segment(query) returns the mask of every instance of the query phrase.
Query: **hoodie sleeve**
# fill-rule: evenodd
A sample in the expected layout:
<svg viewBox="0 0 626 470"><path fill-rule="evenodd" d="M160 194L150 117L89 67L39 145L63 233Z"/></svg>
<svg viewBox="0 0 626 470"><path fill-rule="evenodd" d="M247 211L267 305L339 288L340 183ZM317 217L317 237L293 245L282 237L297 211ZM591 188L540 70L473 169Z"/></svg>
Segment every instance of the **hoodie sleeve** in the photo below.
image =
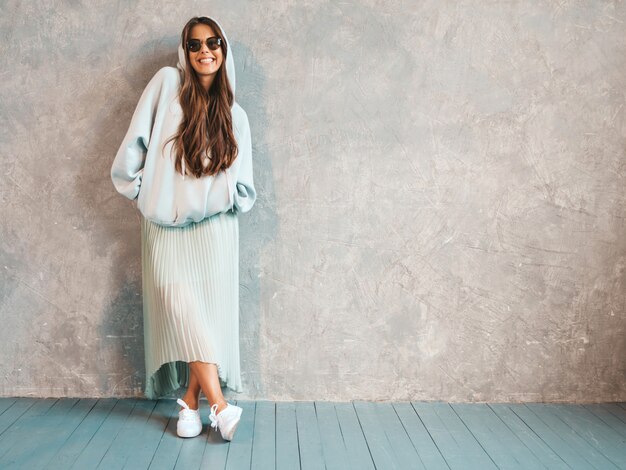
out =
<svg viewBox="0 0 626 470"><path fill-rule="evenodd" d="M241 162L236 184L236 188L234 192L234 206L236 211L244 213L250 211L256 200L256 192L253 180L252 147L251 142L251 133L247 116L245 116L240 142L238 144L240 154Z"/></svg>
<svg viewBox="0 0 626 470"><path fill-rule="evenodd" d="M114 186L119 193L131 200L136 199L140 189L145 159L149 143L160 91L160 76L158 72L150 81L144 90L140 98L131 120L128 130L117 153L111 168L111 178Z"/></svg>

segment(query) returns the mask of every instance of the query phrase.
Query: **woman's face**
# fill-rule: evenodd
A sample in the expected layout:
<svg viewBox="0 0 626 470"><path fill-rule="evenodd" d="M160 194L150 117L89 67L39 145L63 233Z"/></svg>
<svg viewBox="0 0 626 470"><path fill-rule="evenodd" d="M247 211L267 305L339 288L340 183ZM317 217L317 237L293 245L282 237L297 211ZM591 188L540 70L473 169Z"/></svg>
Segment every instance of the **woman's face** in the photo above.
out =
<svg viewBox="0 0 626 470"><path fill-rule="evenodd" d="M188 55L191 66L195 71L201 83L208 89L212 82L223 61L223 54L222 49L223 45L215 50L210 50L206 43L207 38L216 37L214 30L209 26L201 23L193 26L188 39L197 39L201 41L201 48L196 52L188 51Z"/></svg>

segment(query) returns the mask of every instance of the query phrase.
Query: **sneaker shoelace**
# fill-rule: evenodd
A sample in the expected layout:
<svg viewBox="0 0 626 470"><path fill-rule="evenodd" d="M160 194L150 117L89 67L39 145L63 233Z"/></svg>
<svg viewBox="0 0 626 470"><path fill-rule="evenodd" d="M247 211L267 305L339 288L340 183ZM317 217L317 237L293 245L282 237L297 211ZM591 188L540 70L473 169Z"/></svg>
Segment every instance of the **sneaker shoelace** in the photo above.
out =
<svg viewBox="0 0 626 470"><path fill-rule="evenodd" d="M218 407L217 403L216 403L211 406L211 411L209 417L209 418L211 422L210 426L217 430L218 426L217 416L216 412Z"/></svg>

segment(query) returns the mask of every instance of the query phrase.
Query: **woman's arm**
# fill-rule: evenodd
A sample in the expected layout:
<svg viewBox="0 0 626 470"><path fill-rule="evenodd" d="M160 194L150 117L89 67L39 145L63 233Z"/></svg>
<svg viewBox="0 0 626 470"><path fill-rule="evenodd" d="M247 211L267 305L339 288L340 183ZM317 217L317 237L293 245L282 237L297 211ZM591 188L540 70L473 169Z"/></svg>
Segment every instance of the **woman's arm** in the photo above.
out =
<svg viewBox="0 0 626 470"><path fill-rule="evenodd" d="M236 189L234 193L234 206L236 211L244 213L250 211L256 200L256 191L254 186L253 177L251 134L248 119L246 113L244 115L245 119L243 119L241 136L238 143L239 158L241 158L241 162L236 184Z"/></svg>
<svg viewBox="0 0 626 470"><path fill-rule="evenodd" d="M117 191L124 196L131 200L136 199L139 193L145 160L150 138L160 91L161 78L158 71L143 91L133 115L127 132L117 153L111 168L111 179Z"/></svg>

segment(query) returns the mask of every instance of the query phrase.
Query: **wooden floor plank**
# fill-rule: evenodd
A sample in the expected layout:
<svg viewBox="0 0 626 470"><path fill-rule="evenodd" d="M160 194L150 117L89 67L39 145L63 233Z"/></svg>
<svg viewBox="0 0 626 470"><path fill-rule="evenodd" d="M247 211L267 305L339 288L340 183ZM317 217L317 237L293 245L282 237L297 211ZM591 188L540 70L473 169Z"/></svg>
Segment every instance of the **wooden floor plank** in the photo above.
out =
<svg viewBox="0 0 626 470"><path fill-rule="evenodd" d="M605 405L599 404L589 404L583 406L591 412L600 419L612 429L616 432L623 437L626 437L626 423L620 419L608 410L606 409Z"/></svg>
<svg viewBox="0 0 626 470"><path fill-rule="evenodd" d="M316 417L314 403L311 401L300 401L295 403L296 420L298 435L298 441L300 453L300 468L303 470L323 470L325 467L322 449L320 433Z"/></svg>
<svg viewBox="0 0 626 470"><path fill-rule="evenodd" d="M252 452L252 444L254 437L255 412L256 402L247 400L237 400L237 405L243 409L240 422L238 426L235 434L231 442L226 463L226 470L233 470L250 469Z"/></svg>
<svg viewBox="0 0 626 470"><path fill-rule="evenodd" d="M177 426L178 414L180 408L177 404L166 412L168 421L164 433L163 433L148 467L151 470L170 470L175 467L183 442L182 438L178 437L176 430ZM202 434L194 439L206 439L206 434ZM206 425L203 432L206 433Z"/></svg>
<svg viewBox="0 0 626 470"><path fill-rule="evenodd" d="M393 450L397 461L402 469L420 470L425 470L425 466L415 448L393 406L391 403L374 403L380 425L383 428Z"/></svg>
<svg viewBox="0 0 626 470"><path fill-rule="evenodd" d="M417 413L410 402L398 402L393 404L394 408L422 462L427 469L440 470L450 469L432 438L424 426Z"/></svg>
<svg viewBox="0 0 626 470"><path fill-rule="evenodd" d="M533 454L541 463L546 468L557 470L565 470L570 468L561 457L554 452L533 430L510 409L507 404L497 403L499 404L487 404L498 417L517 437Z"/></svg>
<svg viewBox="0 0 626 470"><path fill-rule="evenodd" d="M603 405L606 410L613 414L619 419L623 422L626 423L626 410L617 404L615 403L608 403Z"/></svg>
<svg viewBox="0 0 626 470"><path fill-rule="evenodd" d="M499 468L518 469L541 468L542 464L530 450L523 443L486 404L453 404L451 406L467 427L474 437L481 445Z"/></svg>
<svg viewBox="0 0 626 470"><path fill-rule="evenodd" d="M1 415L9 408L19 399L15 397L0 397L0 415Z"/></svg>
<svg viewBox="0 0 626 470"><path fill-rule="evenodd" d="M206 435L205 446L200 467L202 469L211 469L222 470L226 468L227 460L230 448L230 442L224 441L219 430L216 430L210 427L210 421L208 417L210 412L210 407L207 403L206 410L202 415L203 423L206 422L205 430L206 428ZM231 403L237 404L236 400ZM239 429L235 432L238 433Z"/></svg>
<svg viewBox="0 0 626 470"><path fill-rule="evenodd" d="M540 418L544 423L561 436L565 436L570 443L577 449L578 453L583 453L585 460L591 463L595 468L599 468L604 470L617 469L618 467L593 446L584 439L570 426L562 420L559 417L554 411L553 405L547 404L534 404L530 403L525 405Z"/></svg>
<svg viewBox="0 0 626 470"><path fill-rule="evenodd" d="M121 399L116 402L113 408L104 421L89 441L83 450L77 458L71 468L78 470L90 469L97 468L100 462L106 453L109 447L115 439L138 401L137 399Z"/></svg>
<svg viewBox="0 0 626 470"><path fill-rule="evenodd" d="M339 423L348 459L351 465L347 468L363 470L375 470L374 463L362 430L356 411L352 402L346 403L335 403L335 409Z"/></svg>
<svg viewBox="0 0 626 470"><path fill-rule="evenodd" d="M156 400L138 399L133 409L104 455L98 467L102 469L109 470L123 469L131 453L137 448L141 446L147 422L153 411L156 405Z"/></svg>
<svg viewBox="0 0 626 470"><path fill-rule="evenodd" d="M206 450L207 440L206 434L192 438L184 438L174 466L175 470L197 469L201 468L201 463L204 457L204 451Z"/></svg>
<svg viewBox="0 0 626 470"><path fill-rule="evenodd" d="M0 415L0 442L3 438L4 432L27 411L30 407L34 405L38 400L31 398L21 398L16 400L13 404Z"/></svg>
<svg viewBox="0 0 626 470"><path fill-rule="evenodd" d="M256 401L254 425L254 437L252 447L252 453L251 470L261 470L274 469L276 465L276 457L275 453L276 441L275 439L276 435L276 414L275 403L271 401Z"/></svg>
<svg viewBox="0 0 626 470"><path fill-rule="evenodd" d="M276 402L276 470L295 470L300 469L300 459L295 408L295 403L291 402Z"/></svg>
<svg viewBox="0 0 626 470"><path fill-rule="evenodd" d="M626 468L626 410L618 403L578 405L562 404L459 404L408 402L387 403L358 401L349 403L241 401L237 404L245 409L233 442L224 442L218 432L208 433L208 406L201 407L204 430L197 438L181 439L176 434L178 406L174 400L112 399L20 399L0 400L0 424L6 431L0 435L0 468L57 469L123 468L134 469L150 468L159 470L208 468L217 470L314 469L336 470L351 469L378 470L501 468L599 469Z"/></svg>
<svg viewBox="0 0 626 470"><path fill-rule="evenodd" d="M554 404L556 405L543 405L540 410L549 410L550 413L558 418L568 426L578 435L610 461L618 468L626 469L626 438L621 437L602 421L582 406L570 404L566 405Z"/></svg>
<svg viewBox="0 0 626 470"><path fill-rule="evenodd" d="M35 470L49 467L50 462L73 434L78 427L96 405L98 399L74 399L66 398L58 401L56 405L41 422L35 434L29 437L37 443L37 452L29 452L29 446L25 446L26 457L21 461L20 465L31 470Z"/></svg>
<svg viewBox="0 0 626 470"><path fill-rule="evenodd" d="M22 468L35 469L40 468L51 459L58 447L57 437L60 431L62 421L69 416L70 411L80 400L75 398L60 398L47 410L45 414L24 426L23 431L20 435L24 438L15 441L11 447L0 459L0 468ZM37 443L36 449L31 448L33 441Z"/></svg>
<svg viewBox="0 0 626 470"><path fill-rule="evenodd" d="M55 398L48 398L44 399L38 399L16 420L7 428L0 441L0 462L8 452L9 454L15 446L23 442L30 443L29 437L37 428L47 413L51 408L59 399Z"/></svg>
<svg viewBox="0 0 626 470"><path fill-rule="evenodd" d="M526 404L512 404L508 407L521 419L556 453L574 470L578 469L585 470L596 468L590 460L596 460L580 448L569 439L568 433L562 434L555 430L541 419ZM611 463L608 468L613 468Z"/></svg>
<svg viewBox="0 0 626 470"><path fill-rule="evenodd" d="M398 470L402 469L401 464L397 458L394 450L382 427L380 426L379 419L375 403L362 401L354 401L353 404L369 449L371 455L376 468L382 468L392 470Z"/></svg>
<svg viewBox="0 0 626 470"><path fill-rule="evenodd" d="M111 398L106 399L99 399L95 405L69 436L63 444L57 451L45 468L49 470L64 470L70 468L93 436L97 431L117 402L117 399Z"/></svg>
<svg viewBox="0 0 626 470"><path fill-rule="evenodd" d="M413 406L446 460L451 469L465 469L470 468L493 469L497 468L489 456L455 413L449 404L443 403L435 403L413 402Z"/></svg>
<svg viewBox="0 0 626 470"><path fill-rule="evenodd" d="M222 439L218 431L217 433L213 432L209 433L205 444L205 448L200 467L202 469L217 469L221 470L226 468L229 451L230 447L230 443Z"/></svg>
<svg viewBox="0 0 626 470"><path fill-rule="evenodd" d="M191 438L177 438L182 441L182 444L173 468L177 470L191 470L200 468L207 448L208 438L208 431L204 431L207 428L203 426L203 433L198 436ZM221 437L218 445L224 445L228 448L228 443L221 442Z"/></svg>
<svg viewBox="0 0 626 470"><path fill-rule="evenodd" d="M123 468L131 470L142 469L148 468L159 445L166 430L172 411L179 409L178 405L174 399L160 399L156 403L146 422L143 423L144 430L136 433L139 438L138 442L134 439L130 440L130 451Z"/></svg>
<svg viewBox="0 0 626 470"><path fill-rule="evenodd" d="M326 470L344 470L349 468L349 461L334 403L323 401L318 401L314 403L320 435L322 449Z"/></svg>

